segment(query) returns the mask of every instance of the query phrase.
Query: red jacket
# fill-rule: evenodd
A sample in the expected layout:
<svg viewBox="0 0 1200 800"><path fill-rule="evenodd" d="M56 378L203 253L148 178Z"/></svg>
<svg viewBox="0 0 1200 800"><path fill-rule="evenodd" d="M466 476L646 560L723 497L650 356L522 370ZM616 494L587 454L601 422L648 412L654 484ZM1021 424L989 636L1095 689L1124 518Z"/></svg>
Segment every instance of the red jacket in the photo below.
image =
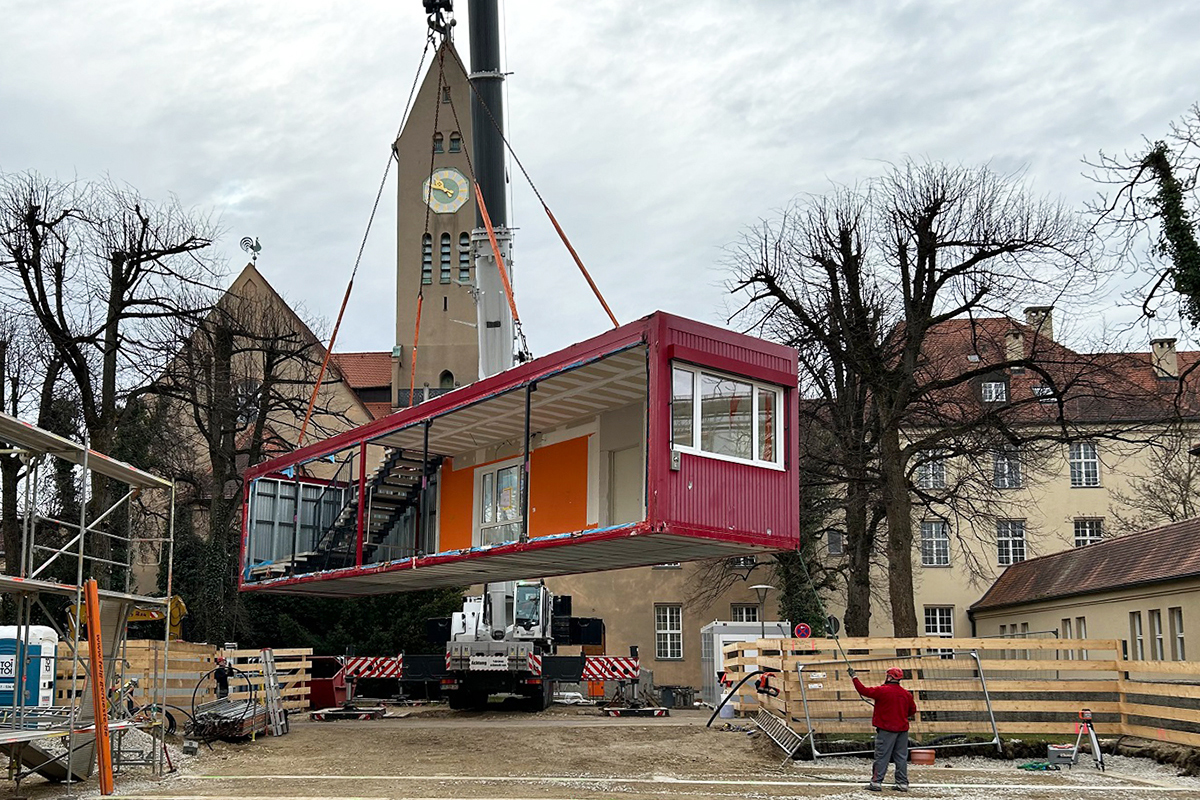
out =
<svg viewBox="0 0 1200 800"><path fill-rule="evenodd" d="M912 694L898 683L887 683L874 687L867 687L856 677L852 679L858 693L875 701L872 722L873 727L892 732L909 731L909 718L915 715L917 710Z"/></svg>

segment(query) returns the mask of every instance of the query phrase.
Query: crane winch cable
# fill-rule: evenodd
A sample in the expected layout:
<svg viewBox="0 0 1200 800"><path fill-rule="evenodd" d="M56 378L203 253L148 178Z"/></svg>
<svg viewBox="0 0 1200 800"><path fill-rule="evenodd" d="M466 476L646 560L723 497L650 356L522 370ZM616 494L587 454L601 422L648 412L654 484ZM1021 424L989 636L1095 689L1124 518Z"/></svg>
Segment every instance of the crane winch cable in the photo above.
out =
<svg viewBox="0 0 1200 800"><path fill-rule="evenodd" d="M597 299L615 327L619 326L617 319L571 243L550 209L530 175L508 140L502 127L495 118L490 109L480 96L480 103L514 161L517 165L534 193L571 256ZM457 52L453 52L454 57L465 74L469 74ZM479 97L478 90L472 82L471 89Z"/></svg>
<svg viewBox="0 0 1200 800"><path fill-rule="evenodd" d="M391 167L392 162L396 155L391 149L358 251L352 271L338 314L304 417L297 441L297 447L302 446L318 394L324 378L356 276ZM426 57L433 42L433 36L430 32L420 59L396 135L393 139L393 143L398 139L408 118Z"/></svg>

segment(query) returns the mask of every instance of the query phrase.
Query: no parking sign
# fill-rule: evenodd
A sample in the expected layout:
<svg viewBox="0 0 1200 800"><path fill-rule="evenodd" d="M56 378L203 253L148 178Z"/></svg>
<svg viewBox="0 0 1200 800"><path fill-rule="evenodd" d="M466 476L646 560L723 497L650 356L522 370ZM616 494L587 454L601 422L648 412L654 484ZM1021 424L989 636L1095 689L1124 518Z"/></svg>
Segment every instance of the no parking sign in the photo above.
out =
<svg viewBox="0 0 1200 800"><path fill-rule="evenodd" d="M796 638L810 638L812 634L812 628L806 623L802 622L797 624L794 630L794 634Z"/></svg>

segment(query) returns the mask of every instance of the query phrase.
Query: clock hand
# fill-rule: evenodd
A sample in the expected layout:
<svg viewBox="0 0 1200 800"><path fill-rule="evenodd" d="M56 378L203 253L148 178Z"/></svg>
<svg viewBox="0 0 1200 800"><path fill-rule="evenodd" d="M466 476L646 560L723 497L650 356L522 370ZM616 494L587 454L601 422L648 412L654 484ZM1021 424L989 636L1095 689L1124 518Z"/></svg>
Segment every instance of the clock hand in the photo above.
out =
<svg viewBox="0 0 1200 800"><path fill-rule="evenodd" d="M433 179L430 184L430 189L432 190L436 189L441 191L451 198L455 196L456 192L446 187L442 179Z"/></svg>

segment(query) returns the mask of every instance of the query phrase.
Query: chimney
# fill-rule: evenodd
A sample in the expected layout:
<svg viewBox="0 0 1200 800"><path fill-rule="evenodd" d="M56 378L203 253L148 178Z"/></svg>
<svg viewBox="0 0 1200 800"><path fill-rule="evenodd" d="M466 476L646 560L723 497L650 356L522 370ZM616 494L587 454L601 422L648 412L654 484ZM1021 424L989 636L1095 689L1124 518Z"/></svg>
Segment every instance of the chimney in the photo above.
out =
<svg viewBox="0 0 1200 800"><path fill-rule="evenodd" d="M1014 327L1007 332L1005 338L1005 360L1010 361L1018 361L1025 357L1022 331Z"/></svg>
<svg viewBox="0 0 1200 800"><path fill-rule="evenodd" d="M1151 340L1151 361L1155 376L1160 379L1178 379L1179 375L1175 338L1160 338Z"/></svg>
<svg viewBox="0 0 1200 800"><path fill-rule="evenodd" d="M1035 337L1041 337L1047 340L1053 341L1053 329L1052 316L1053 306L1031 306L1024 309L1027 326L1033 330Z"/></svg>

